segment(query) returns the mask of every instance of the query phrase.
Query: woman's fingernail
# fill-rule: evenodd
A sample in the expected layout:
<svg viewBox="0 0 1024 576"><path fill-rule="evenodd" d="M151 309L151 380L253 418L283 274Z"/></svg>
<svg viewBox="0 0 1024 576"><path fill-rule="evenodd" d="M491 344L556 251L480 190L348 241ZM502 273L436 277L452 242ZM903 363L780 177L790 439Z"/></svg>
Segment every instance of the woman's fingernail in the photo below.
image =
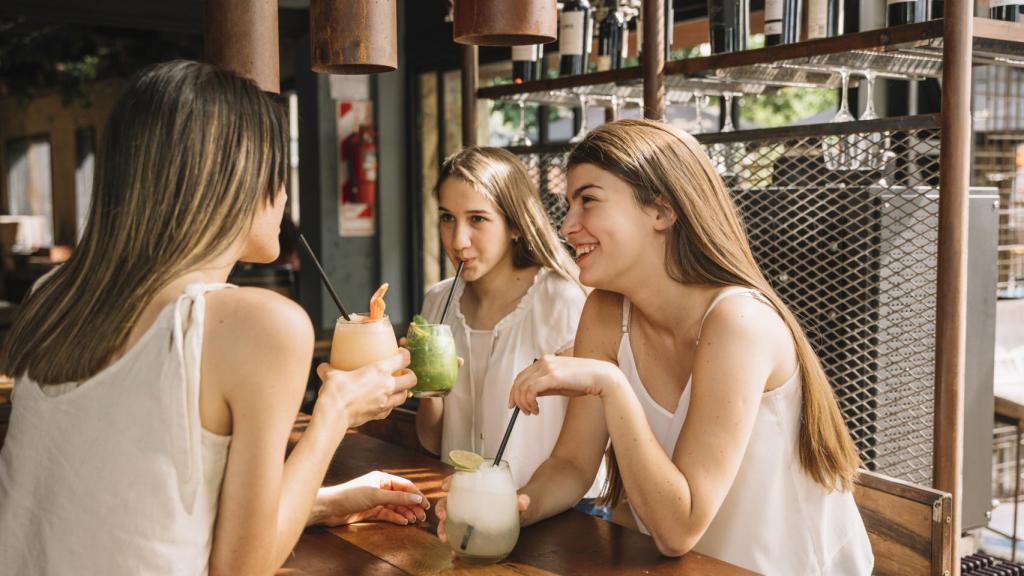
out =
<svg viewBox="0 0 1024 576"><path fill-rule="evenodd" d="M422 496L416 495L412 495L412 499L414 503L418 503L422 502L423 499Z"/></svg>

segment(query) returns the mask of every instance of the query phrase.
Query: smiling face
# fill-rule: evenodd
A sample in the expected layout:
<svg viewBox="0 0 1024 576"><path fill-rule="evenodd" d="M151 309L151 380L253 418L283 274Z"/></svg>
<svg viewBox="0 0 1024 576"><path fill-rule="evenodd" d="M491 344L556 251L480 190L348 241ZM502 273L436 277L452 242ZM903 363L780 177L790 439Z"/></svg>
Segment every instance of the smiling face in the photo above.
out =
<svg viewBox="0 0 1024 576"><path fill-rule="evenodd" d="M626 182L609 172L590 164L579 164L569 171L567 184L569 209L561 228L562 233L575 249L580 270L580 281L588 286L622 293L625 284L634 282L648 272L650 266L663 266L666 242L665 230L671 226L670 219L651 208L642 207L636 202L632 189Z"/></svg>
<svg viewBox="0 0 1024 576"><path fill-rule="evenodd" d="M496 205L463 179L456 177L449 177L442 182L439 188L439 228L444 249L449 259L456 265L461 261L465 262L462 277L467 283L481 279L496 268L512 267L512 239L517 236L510 228Z"/></svg>

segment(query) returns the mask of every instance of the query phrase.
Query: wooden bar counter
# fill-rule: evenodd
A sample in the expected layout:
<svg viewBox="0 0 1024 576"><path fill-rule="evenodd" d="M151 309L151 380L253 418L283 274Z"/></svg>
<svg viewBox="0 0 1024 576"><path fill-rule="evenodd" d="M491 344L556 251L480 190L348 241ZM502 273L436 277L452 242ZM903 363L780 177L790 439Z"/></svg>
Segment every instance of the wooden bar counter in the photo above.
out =
<svg viewBox="0 0 1024 576"><path fill-rule="evenodd" d="M752 573L727 563L693 552L680 558L668 558L660 555L650 537L583 513L572 510L522 530L516 547L506 560L497 565L474 567L455 561L447 545L440 542L435 535L436 519L433 506L442 495L439 483L453 471L451 467L433 458L353 431L344 440L329 468L325 483L336 484L375 470L380 470L405 477L415 483L433 504L423 525L400 526L384 523L368 523L336 528L313 527L306 530L299 541L292 556L278 572L279 576L323 576L337 574L381 576L444 574L521 575L595 575L614 574L732 576ZM292 441L299 438L305 421L299 420Z"/></svg>

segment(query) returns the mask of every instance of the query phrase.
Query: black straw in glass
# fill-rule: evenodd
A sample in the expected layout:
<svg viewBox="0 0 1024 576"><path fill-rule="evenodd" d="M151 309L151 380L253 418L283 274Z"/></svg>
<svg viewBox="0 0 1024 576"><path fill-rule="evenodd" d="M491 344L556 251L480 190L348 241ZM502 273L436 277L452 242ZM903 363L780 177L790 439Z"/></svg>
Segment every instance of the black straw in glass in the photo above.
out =
<svg viewBox="0 0 1024 576"><path fill-rule="evenodd" d="M444 324L446 317L452 301L455 290L460 280L464 265L464 261L460 260L453 283L452 283L446 302L440 319L439 324Z"/></svg>
<svg viewBox="0 0 1024 576"><path fill-rule="evenodd" d="M514 426L517 417L520 411L520 407L516 406L513 411L503 438L500 444L493 463L496 465L500 464L502 456L504 452Z"/></svg>
<svg viewBox="0 0 1024 576"><path fill-rule="evenodd" d="M299 238L302 245L315 266L322 280L345 320L350 321L350 317L339 297L328 278L325 272L312 249L302 234L300 232Z"/></svg>

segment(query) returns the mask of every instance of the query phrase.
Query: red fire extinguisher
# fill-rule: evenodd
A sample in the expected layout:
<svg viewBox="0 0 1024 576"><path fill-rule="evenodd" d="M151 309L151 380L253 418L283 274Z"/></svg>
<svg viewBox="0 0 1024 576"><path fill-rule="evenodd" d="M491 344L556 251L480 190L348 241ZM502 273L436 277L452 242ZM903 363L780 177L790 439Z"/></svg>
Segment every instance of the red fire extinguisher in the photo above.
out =
<svg viewBox="0 0 1024 576"><path fill-rule="evenodd" d="M377 150L372 129L364 124L345 139L342 145L342 156L348 167L348 178L343 188L343 193L347 201L361 203L367 205L363 215L370 216L376 197L377 163Z"/></svg>

